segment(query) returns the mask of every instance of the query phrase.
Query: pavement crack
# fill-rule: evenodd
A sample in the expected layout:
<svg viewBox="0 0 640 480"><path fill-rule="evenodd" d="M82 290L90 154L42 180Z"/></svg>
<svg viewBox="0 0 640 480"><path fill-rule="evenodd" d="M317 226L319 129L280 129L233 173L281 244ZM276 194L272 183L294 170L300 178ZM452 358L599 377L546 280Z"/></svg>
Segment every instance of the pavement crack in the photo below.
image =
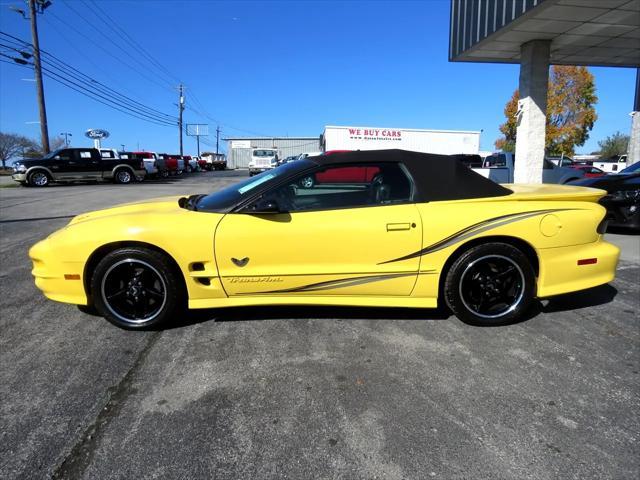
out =
<svg viewBox="0 0 640 480"><path fill-rule="evenodd" d="M160 336L162 332L157 331L150 334L146 343L134 362L118 384L108 389L109 397L92 424L87 427L80 438L73 447L69 453L54 471L51 478L56 480L61 479L77 479L81 478L92 460L105 431L112 419L118 416L124 404L132 391L131 386L137 373L144 363L148 355Z"/></svg>

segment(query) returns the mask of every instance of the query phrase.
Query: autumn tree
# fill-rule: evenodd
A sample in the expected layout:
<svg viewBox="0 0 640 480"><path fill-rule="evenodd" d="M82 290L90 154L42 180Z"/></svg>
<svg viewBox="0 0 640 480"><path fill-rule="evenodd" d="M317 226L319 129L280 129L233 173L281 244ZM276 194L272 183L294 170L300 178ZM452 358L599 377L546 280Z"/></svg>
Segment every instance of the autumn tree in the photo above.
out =
<svg viewBox="0 0 640 480"><path fill-rule="evenodd" d="M620 155L626 154L627 152L630 139L630 136L622 133L618 131L614 134L605 138L605 139L598 142L600 149L599 154L601 158L608 159Z"/></svg>
<svg viewBox="0 0 640 480"><path fill-rule="evenodd" d="M584 145L597 118L594 106L598 99L595 93L595 84L593 76L586 67L566 66L552 66L550 73L547 102L547 115L545 145L546 153L550 155L573 155L575 146ZM505 136L495 141L496 148L513 152L515 148L517 121L516 114L518 106L519 93L517 89L505 106L504 110L506 122L499 126L501 133Z"/></svg>

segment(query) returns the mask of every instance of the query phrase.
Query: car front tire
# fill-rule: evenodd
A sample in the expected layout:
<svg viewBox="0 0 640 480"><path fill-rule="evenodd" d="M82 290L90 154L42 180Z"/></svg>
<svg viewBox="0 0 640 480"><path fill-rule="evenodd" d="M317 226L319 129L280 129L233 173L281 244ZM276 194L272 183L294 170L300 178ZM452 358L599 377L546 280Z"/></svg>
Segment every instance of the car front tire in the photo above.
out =
<svg viewBox="0 0 640 480"><path fill-rule="evenodd" d="M49 185L51 180L48 174L44 171L40 170L37 170L30 173L27 180L28 185L38 187L44 187Z"/></svg>
<svg viewBox="0 0 640 480"><path fill-rule="evenodd" d="M303 188L312 188L315 184L315 178L312 176L308 176L303 178L300 180L300 186Z"/></svg>
<svg viewBox="0 0 640 480"><path fill-rule="evenodd" d="M184 288L173 265L165 255L150 249L134 247L116 250L106 255L97 265L91 278L91 294L94 306L101 315L114 325L124 329L137 330L156 328L166 323L180 313L185 307L185 297Z"/></svg>
<svg viewBox="0 0 640 480"><path fill-rule="evenodd" d="M463 253L456 259L447 273L444 285L444 294L447 305L459 319L468 324L482 326L495 326L509 324L521 320L531 305L536 293L536 277L530 262L524 253L512 245L504 243L489 243L473 247Z"/></svg>

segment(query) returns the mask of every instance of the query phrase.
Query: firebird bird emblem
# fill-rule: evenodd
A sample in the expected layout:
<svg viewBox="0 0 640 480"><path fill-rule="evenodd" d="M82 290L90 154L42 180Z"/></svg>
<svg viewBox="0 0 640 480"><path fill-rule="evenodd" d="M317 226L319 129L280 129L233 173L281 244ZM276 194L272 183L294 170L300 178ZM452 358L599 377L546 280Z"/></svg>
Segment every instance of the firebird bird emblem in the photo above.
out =
<svg viewBox="0 0 640 480"><path fill-rule="evenodd" d="M232 257L231 259L234 264L239 267L244 267L249 261L249 257L245 257L241 259L234 258Z"/></svg>

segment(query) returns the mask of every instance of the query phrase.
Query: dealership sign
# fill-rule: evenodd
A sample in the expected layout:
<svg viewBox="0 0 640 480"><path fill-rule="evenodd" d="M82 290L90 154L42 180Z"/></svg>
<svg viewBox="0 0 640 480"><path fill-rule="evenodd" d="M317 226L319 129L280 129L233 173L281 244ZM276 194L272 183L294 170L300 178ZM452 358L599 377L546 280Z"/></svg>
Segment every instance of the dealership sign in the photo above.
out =
<svg viewBox="0 0 640 480"><path fill-rule="evenodd" d="M394 129L356 128L349 128L349 138L353 140L378 141L402 141L402 131Z"/></svg>
<svg viewBox="0 0 640 480"><path fill-rule="evenodd" d="M87 137L95 140L109 137L109 132L105 130L101 129L90 129L85 132L85 134Z"/></svg>

